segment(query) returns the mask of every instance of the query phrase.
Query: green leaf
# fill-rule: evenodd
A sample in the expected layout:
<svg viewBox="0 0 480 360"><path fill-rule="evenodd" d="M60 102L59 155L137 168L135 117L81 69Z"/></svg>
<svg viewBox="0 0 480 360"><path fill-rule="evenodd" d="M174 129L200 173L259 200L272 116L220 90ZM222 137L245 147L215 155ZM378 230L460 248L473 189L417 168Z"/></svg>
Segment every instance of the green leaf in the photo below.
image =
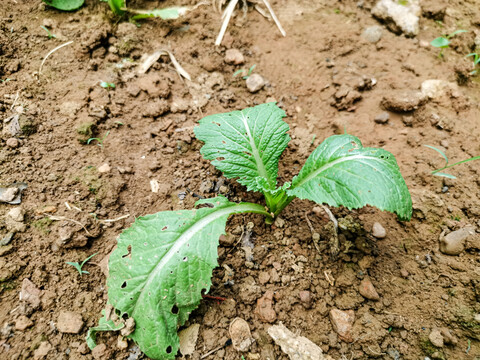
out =
<svg viewBox="0 0 480 360"><path fill-rule="evenodd" d="M117 15L123 15L125 12L125 10L123 10L125 7L125 0L108 0L108 3L113 13Z"/></svg>
<svg viewBox="0 0 480 360"><path fill-rule="evenodd" d="M448 48L450 43L449 40L444 37L439 37L435 39L430 43L430 44L435 47L440 48Z"/></svg>
<svg viewBox="0 0 480 360"><path fill-rule="evenodd" d="M436 151L445 159L446 163L447 166L449 161L447 156L439 149L435 147L428 145L423 145L426 147L432 149Z"/></svg>
<svg viewBox="0 0 480 360"><path fill-rule="evenodd" d="M136 326L135 330L130 336L147 356L153 359L174 359L179 346L177 327L184 324L190 314L198 305L202 297L202 291L208 292L211 285L212 269L217 266L217 250L219 235L224 234L226 222L230 214L250 212L269 215L261 205L246 203L235 204L223 197L203 200L197 204L214 204L213 208L202 208L195 210L166 211L138 218L133 225L119 236L116 250L112 254L109 261L109 277L107 281L109 302L114 308L134 318Z"/></svg>
<svg viewBox="0 0 480 360"><path fill-rule="evenodd" d="M241 111L235 111L228 113L211 115L199 120L199 126L195 127L194 131L197 138L206 144L200 150L205 159L212 160L212 164L228 178L238 178L238 182L246 186L248 190L261 191L267 187L272 190L276 188L279 158L289 142L290 138L287 133L289 126L281 119L285 116L285 112L273 103L268 103L245 109ZM268 184L261 187L256 180L260 177L264 178Z"/></svg>
<svg viewBox="0 0 480 360"><path fill-rule="evenodd" d="M123 322L117 325L111 320L107 320L105 314L105 310L102 310L102 318L100 318L98 326L89 328L86 338L86 342L88 346L92 351L96 344L96 333L100 331L116 331L121 330L124 326Z"/></svg>
<svg viewBox="0 0 480 360"><path fill-rule="evenodd" d="M145 19L143 18L159 17L165 20L171 20L176 19L184 15L190 9L187 7L171 7L169 8L158 9L148 10L128 10L131 12L137 14L132 17L133 20Z"/></svg>
<svg viewBox="0 0 480 360"><path fill-rule="evenodd" d="M453 37L458 34L463 33L469 32L467 30L463 30L459 29L461 30L457 30L447 36L449 39Z"/></svg>
<svg viewBox="0 0 480 360"><path fill-rule="evenodd" d="M456 179L456 176L446 173L438 172L433 172L431 173L435 176L444 177L452 179Z"/></svg>
<svg viewBox="0 0 480 360"><path fill-rule="evenodd" d="M75 10L79 8L84 4L84 0L43 0L43 2L50 6L51 6L59 10L68 11L70 11Z"/></svg>
<svg viewBox="0 0 480 360"><path fill-rule="evenodd" d="M359 139L351 135L336 135L328 138L310 155L301 171L292 181L292 187L286 191L288 195L312 200L320 204L325 203L336 207L342 205L350 209L371 205L383 210L394 212L403 220L411 219L412 210L412 201L407 187L393 155L386 150L373 148L363 148Z"/></svg>

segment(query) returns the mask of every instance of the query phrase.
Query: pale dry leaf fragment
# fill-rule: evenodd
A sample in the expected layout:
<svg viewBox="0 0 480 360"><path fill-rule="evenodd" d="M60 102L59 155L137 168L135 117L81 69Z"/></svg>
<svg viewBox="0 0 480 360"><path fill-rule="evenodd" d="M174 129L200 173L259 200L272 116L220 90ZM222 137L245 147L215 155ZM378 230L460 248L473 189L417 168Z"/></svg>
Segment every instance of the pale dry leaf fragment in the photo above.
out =
<svg viewBox="0 0 480 360"><path fill-rule="evenodd" d="M154 179L153 178L150 182L151 190L153 193L157 193L159 192L159 188L160 186L158 181Z"/></svg>
<svg viewBox="0 0 480 360"><path fill-rule="evenodd" d="M183 68L178 62L174 56L171 52L165 49L161 49L149 55L145 54L142 56L143 60L140 65L138 72L140 74L145 74L149 69L160 57L164 55L168 55L175 69L179 75L190 81L191 81L190 75Z"/></svg>
<svg viewBox="0 0 480 360"><path fill-rule="evenodd" d="M244 352L248 351L250 347L253 343L254 339L252 338L250 328L247 322L243 319L238 317L233 319L229 327L229 334L232 341L232 345L237 351Z"/></svg>
<svg viewBox="0 0 480 360"><path fill-rule="evenodd" d="M293 333L281 323L278 325L271 326L267 331L278 346L280 346L283 352L287 354L291 360L333 360L333 358L328 355L324 355L320 347L305 337L300 336Z"/></svg>
<svg viewBox="0 0 480 360"><path fill-rule="evenodd" d="M193 324L187 328L182 330L178 333L180 346L180 351L183 356L191 355L194 353L196 345L198 339L200 324Z"/></svg>

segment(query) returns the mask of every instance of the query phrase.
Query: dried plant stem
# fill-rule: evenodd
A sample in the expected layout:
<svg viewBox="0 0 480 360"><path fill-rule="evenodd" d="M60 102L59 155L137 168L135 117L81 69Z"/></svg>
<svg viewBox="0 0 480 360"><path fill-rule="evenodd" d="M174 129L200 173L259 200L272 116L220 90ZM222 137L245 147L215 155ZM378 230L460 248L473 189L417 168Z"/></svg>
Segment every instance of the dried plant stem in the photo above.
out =
<svg viewBox="0 0 480 360"><path fill-rule="evenodd" d="M222 26L220 31L215 42L216 46L220 45L223 39L226 30L234 10L238 2L238 0L231 0L224 12L222 16L223 20Z"/></svg>
<svg viewBox="0 0 480 360"><path fill-rule="evenodd" d="M273 10L273 9L268 1L269 0L263 0L263 2L269 11L273 19L279 30L284 37L286 36L286 33L278 19L275 14Z"/></svg>
<svg viewBox="0 0 480 360"><path fill-rule="evenodd" d="M57 47L52 50L46 55L42 61L40 66L39 69L38 75L40 76L42 73L42 69L45 62L49 56L58 50L72 43L73 43L73 41L69 41L69 42L63 44Z"/></svg>

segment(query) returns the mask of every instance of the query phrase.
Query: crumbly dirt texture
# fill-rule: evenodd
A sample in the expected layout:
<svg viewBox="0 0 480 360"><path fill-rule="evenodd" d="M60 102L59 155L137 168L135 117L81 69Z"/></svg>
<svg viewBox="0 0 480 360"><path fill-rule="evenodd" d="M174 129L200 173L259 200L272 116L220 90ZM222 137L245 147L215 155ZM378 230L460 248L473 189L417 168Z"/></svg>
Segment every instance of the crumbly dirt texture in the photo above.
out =
<svg viewBox="0 0 480 360"><path fill-rule="evenodd" d="M480 8L476 1L421 1L420 32L413 38L395 34L370 14L374 1L278 0L270 1L288 35L283 38L274 23L256 12L251 3L245 17L240 9L235 13L220 47L213 45L221 25L221 15L208 3L174 22L150 19L136 25L114 18L105 2L88 0L80 11L64 13L45 6L38 0L3 0L0 9L0 186L26 182L20 206L0 202L0 358L5 359L142 359L134 343L122 341L118 333L98 334L98 346L92 353L84 343L88 327L95 326L107 301L105 264L119 234L139 216L160 211L192 208L198 196L211 197L221 193L233 201L263 201L259 194L249 194L233 180L224 179L198 152L202 144L194 138L193 128L201 117L275 100L286 112L292 140L280 161L279 183L290 180L300 169L310 152L330 135L347 132L359 137L365 146L382 147L394 154L413 197L414 215L410 222L398 222L396 216L370 207L356 210L331 209L340 224L337 238L325 210L312 202L295 200L271 227L257 214L231 217L219 250L219 266L215 270L210 294L227 300L204 299L187 324L201 324L193 360L227 342L230 322L238 316L248 322L254 342L244 354L227 345L206 359L288 359L266 332L270 326L281 322L294 333L306 337L334 359L480 359L480 161L472 162L448 169L457 179L434 177L429 172L444 165L440 155L422 145L432 145L446 152L451 163L480 155L479 78L470 74L472 58L464 59L480 42ZM180 79L167 55L159 58L144 75L137 73L142 56L163 49L170 50L193 79ZM265 86L251 94L241 75L234 77L235 71L256 65L253 73L263 76ZM429 42L438 36L462 28L470 32L456 36L442 58ZM440 251L440 241L451 232L469 227L469 237L451 245L452 256ZM446 91L427 98L420 92L423 81L432 79L447 81ZM131 8L152 8L173 5L192 5L194 1L144 1L127 1ZM370 26L380 26L381 38L375 43L361 35ZM80 262L95 252L82 277L67 261ZM73 40L47 58L39 74L41 62L51 49ZM115 88L101 88L101 81L114 84ZM244 57L243 65L236 52L225 53L236 48ZM48 39L44 24L57 38ZM354 323L341 323L340 313Z"/></svg>

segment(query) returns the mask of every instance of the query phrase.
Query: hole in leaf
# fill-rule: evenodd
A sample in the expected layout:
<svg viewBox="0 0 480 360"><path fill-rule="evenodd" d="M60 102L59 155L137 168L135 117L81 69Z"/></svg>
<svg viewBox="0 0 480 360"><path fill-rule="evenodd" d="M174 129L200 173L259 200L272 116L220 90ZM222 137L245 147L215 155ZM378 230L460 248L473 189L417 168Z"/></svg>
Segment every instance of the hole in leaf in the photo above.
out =
<svg viewBox="0 0 480 360"><path fill-rule="evenodd" d="M128 253L122 256L122 258L128 257L131 258L131 249L132 249L131 245L128 245L127 249Z"/></svg>
<svg viewBox="0 0 480 360"><path fill-rule="evenodd" d="M127 286L127 282L125 280L121 286L122 289L126 287Z"/></svg>
<svg viewBox="0 0 480 360"><path fill-rule="evenodd" d="M175 305L174 305L171 310L172 314L176 314L174 315L178 314L179 310L179 308Z"/></svg>
<svg viewBox="0 0 480 360"><path fill-rule="evenodd" d="M123 313L122 315L122 319L127 320L128 318L128 314L127 313Z"/></svg>
<svg viewBox="0 0 480 360"><path fill-rule="evenodd" d="M185 262L189 261L188 260L188 257L184 257L183 260Z"/></svg>
<svg viewBox="0 0 480 360"><path fill-rule="evenodd" d="M172 347L170 346L168 346L165 351L168 355L169 354L172 352Z"/></svg>

